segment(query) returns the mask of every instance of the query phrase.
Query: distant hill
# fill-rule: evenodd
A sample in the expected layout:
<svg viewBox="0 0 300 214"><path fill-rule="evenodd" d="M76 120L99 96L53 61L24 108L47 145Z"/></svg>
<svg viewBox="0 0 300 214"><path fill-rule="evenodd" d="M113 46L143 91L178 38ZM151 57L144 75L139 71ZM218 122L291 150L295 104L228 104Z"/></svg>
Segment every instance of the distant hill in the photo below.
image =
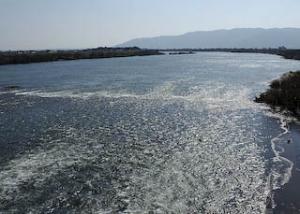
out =
<svg viewBox="0 0 300 214"><path fill-rule="evenodd" d="M149 38L142 38L134 39L117 46L120 47L131 47L136 46L141 48L158 49L185 48L276 48L280 46L284 46L291 49L300 49L300 28L274 28L270 29L256 28L235 28L237 29L225 30L201 31L188 33L177 36L164 36Z"/></svg>

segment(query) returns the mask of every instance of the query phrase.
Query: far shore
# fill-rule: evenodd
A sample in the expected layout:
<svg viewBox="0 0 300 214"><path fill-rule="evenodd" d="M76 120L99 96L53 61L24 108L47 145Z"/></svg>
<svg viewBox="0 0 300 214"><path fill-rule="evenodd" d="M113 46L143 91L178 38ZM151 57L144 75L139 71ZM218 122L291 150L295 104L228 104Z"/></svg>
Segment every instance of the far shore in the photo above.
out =
<svg viewBox="0 0 300 214"><path fill-rule="evenodd" d="M163 54L157 50L141 49L137 47L120 48L116 48L98 47L100 48L77 50L41 50L37 51L33 50L21 51L23 50L17 51L8 51L0 52L0 65L13 64L23 64L34 63L55 61L68 60L91 59L106 58L121 57L142 56L159 55Z"/></svg>
<svg viewBox="0 0 300 214"><path fill-rule="evenodd" d="M272 54L281 56L288 59L300 60L300 49L287 49L283 47L275 48L262 48L258 49L252 48L233 48L199 49L200 48L191 49L143 49L136 47L125 47L121 48L103 47L91 49L73 50L32 50L4 51L0 51L0 65L13 64L23 64L45 62L68 60L91 59L107 58L122 57L143 56L158 55L163 55L163 52L172 52L170 55L192 54L198 52L220 52L243 53L255 53Z"/></svg>
<svg viewBox="0 0 300 214"><path fill-rule="evenodd" d="M203 49L199 48L191 49L159 49L159 51L163 51L182 52L193 52L191 53L198 52L222 52L241 53L256 53L269 54L278 55L284 57L285 59L289 59L300 60L300 49L288 49L284 47L281 47L277 48L211 48L213 49L207 48Z"/></svg>

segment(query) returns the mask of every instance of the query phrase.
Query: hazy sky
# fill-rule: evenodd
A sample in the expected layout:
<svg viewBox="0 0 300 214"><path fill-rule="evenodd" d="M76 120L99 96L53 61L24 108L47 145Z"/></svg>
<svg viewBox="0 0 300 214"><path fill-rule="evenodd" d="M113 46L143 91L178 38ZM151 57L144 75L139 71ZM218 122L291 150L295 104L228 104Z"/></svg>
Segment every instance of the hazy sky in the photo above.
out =
<svg viewBox="0 0 300 214"><path fill-rule="evenodd" d="M192 31L244 27L300 27L300 0L0 0L0 50L15 49L29 49L82 48L104 46L111 46L133 38L166 35L176 35Z"/></svg>

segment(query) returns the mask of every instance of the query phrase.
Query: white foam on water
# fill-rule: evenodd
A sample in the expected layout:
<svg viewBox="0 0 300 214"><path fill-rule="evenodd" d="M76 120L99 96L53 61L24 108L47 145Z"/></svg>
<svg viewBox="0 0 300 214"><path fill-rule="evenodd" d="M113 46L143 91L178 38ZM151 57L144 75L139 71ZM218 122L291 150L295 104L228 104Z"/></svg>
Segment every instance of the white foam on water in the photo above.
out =
<svg viewBox="0 0 300 214"><path fill-rule="evenodd" d="M280 128L284 131L275 137L271 140L272 148L273 151L275 155L274 159L274 163L275 165L281 163L279 162L287 163L288 167L287 166L284 173L281 172L279 173L275 171L269 176L274 176L275 180L273 183L273 189L277 189L281 188L284 184L288 183L292 175L292 170L294 166L294 163L281 155L284 151L284 147L278 147L278 144L281 138L289 132L288 128L288 122L293 118L286 117L284 116L279 114L275 114L271 112L269 112L265 113L269 116L280 120Z"/></svg>
<svg viewBox="0 0 300 214"><path fill-rule="evenodd" d="M262 64L254 63L249 63L247 64L240 64L239 67L242 68L259 68L264 66Z"/></svg>
<svg viewBox="0 0 300 214"><path fill-rule="evenodd" d="M51 92L49 92L37 90L35 91L29 91L21 92L17 92L16 95L33 96L48 98L54 97L55 98L71 98L86 99L94 97L104 97L119 98L123 97L128 98L137 98L140 96L139 95L132 94L126 93L119 92L121 93L111 93L108 91L85 92L78 92L70 90L57 91Z"/></svg>
<svg viewBox="0 0 300 214"><path fill-rule="evenodd" d="M0 95L7 94L9 92L0 92Z"/></svg>
<svg viewBox="0 0 300 214"><path fill-rule="evenodd" d="M204 86L191 86L189 89L190 93L183 95L179 95L174 93L176 86L180 83L172 82L168 82L160 86L156 87L148 93L144 94L139 94L129 93L125 90L117 92L105 91L84 92L68 90L48 92L36 90L37 91L27 91L17 92L16 95L31 96L36 96L48 98L54 97L59 98L71 98L80 99L99 98L103 97L108 98L127 98L149 100L159 99L160 100L171 100L175 101L177 100L188 101L190 105L194 105L194 109L201 109L205 108L212 109L218 109L222 110L230 108L230 109L253 108L254 104L249 98L250 90L246 88L242 89L238 88L230 90L226 89L226 85L223 83L214 83L212 84L208 83Z"/></svg>
<svg viewBox="0 0 300 214"><path fill-rule="evenodd" d="M45 150L45 151L41 149L34 153L27 154L18 158L11 160L5 167L1 172L0 177L0 182L2 187L2 191L1 196L5 194L9 195L17 189L20 184L27 182L33 179L41 182L45 180L46 178L51 176L56 173L59 168L60 167L56 167L60 165L68 166L73 164L75 160L71 157L76 154L72 154L72 145L68 145L60 142L61 143L59 145L50 150ZM69 129L65 131L71 138L73 130ZM55 141L48 141L48 144L59 143L59 142ZM47 168L47 170L45 171L42 170Z"/></svg>
<svg viewBox="0 0 300 214"><path fill-rule="evenodd" d="M182 121L189 128L181 134L175 129L165 133L164 126L169 124L168 118L141 118L148 124L146 128L137 127L134 131L141 133L151 130L159 136L163 136L170 141L179 142L178 147L174 148L172 144L168 145L171 152L167 154L157 146L150 145L140 140L143 147L127 161L135 167L126 188L116 188L117 196L129 205L124 213L145 213L151 211L158 213L165 213L169 212L178 213L261 213L265 212L266 206L265 202L271 190L265 174L265 160L260 154L262 149L257 146L258 137L254 140L254 128L247 124L247 116L239 114L238 110L261 111L260 107L249 99L250 91L246 88L232 88L228 90L225 84L220 83L208 84L204 87L192 85L185 95L175 93L177 82L170 82L156 88L144 95L131 94L124 91L119 93L112 93L108 91L88 92L61 91L55 92L48 92L36 91L15 93L24 96L55 97L82 99L88 99L94 97L102 97L121 98L119 104L131 100L143 109L151 109L153 102L158 109L162 103L182 103L187 111L208 111L206 121L190 120ZM59 169L63 169L83 159L96 159L98 155L90 153L90 146L100 151L102 147L97 140L85 136L85 131L71 128L63 128L66 137L77 142L73 144L46 140L45 143L56 145L48 150L38 150L31 154L21 156L11 161L0 176L0 183L2 187L1 198L6 194L8 198L15 192L20 184L34 179L37 183L42 183L49 177L57 173ZM121 121L116 126L125 133L135 128L127 121ZM97 213L114 213L113 209L104 209L98 204L92 209ZM99 130L99 136L103 132L111 132L110 128L104 127ZM286 161L277 153L273 161ZM276 179L282 176L274 171L272 176ZM290 176L289 168L285 174L286 179ZM272 140L272 145L275 153L274 144L278 137ZM136 120L133 116L130 120ZM45 172L40 169L47 169ZM89 147L86 142L90 142ZM281 185L288 179L284 180Z"/></svg>
<svg viewBox="0 0 300 214"><path fill-rule="evenodd" d="M197 124L186 133L186 137L182 136L182 144L186 145L184 150L179 150L161 164L159 160L152 165L151 169L135 175L131 178L132 184L127 192L120 193L121 195L131 199L133 194L139 198L144 198L142 201L129 200L128 213L141 213L153 210L158 213L172 212L175 213L191 213L195 212L208 213L262 213L265 209L265 199L269 192L269 188L263 178L265 171L263 158L258 155L259 149L252 139L251 133L239 132L237 123L241 123L243 119L232 115L228 115L222 118L217 115L211 115L212 119L215 123L199 127ZM196 136L202 137L201 143L195 138L189 139L189 136ZM227 129L224 129L224 122L227 121L226 125Z"/></svg>

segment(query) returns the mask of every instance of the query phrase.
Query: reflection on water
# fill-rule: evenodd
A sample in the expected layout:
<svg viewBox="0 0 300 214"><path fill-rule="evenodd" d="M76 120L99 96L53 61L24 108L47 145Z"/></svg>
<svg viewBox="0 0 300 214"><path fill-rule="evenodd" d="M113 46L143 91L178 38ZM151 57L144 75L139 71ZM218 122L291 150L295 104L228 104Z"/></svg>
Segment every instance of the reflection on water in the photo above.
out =
<svg viewBox="0 0 300 214"><path fill-rule="evenodd" d="M5 212L60 213L75 212L110 213L141 213L145 212L164 213L261 213L265 210L267 197L271 189L276 187L288 177L289 162L274 157L271 140L282 132L279 121L265 114L265 107L252 103L252 98L266 87L266 82L286 71L296 68L300 63L281 59L276 56L256 54L200 53L195 55L175 56L159 56L49 63L0 67L0 85L19 85L21 89L0 94L0 202L0 211Z"/></svg>

